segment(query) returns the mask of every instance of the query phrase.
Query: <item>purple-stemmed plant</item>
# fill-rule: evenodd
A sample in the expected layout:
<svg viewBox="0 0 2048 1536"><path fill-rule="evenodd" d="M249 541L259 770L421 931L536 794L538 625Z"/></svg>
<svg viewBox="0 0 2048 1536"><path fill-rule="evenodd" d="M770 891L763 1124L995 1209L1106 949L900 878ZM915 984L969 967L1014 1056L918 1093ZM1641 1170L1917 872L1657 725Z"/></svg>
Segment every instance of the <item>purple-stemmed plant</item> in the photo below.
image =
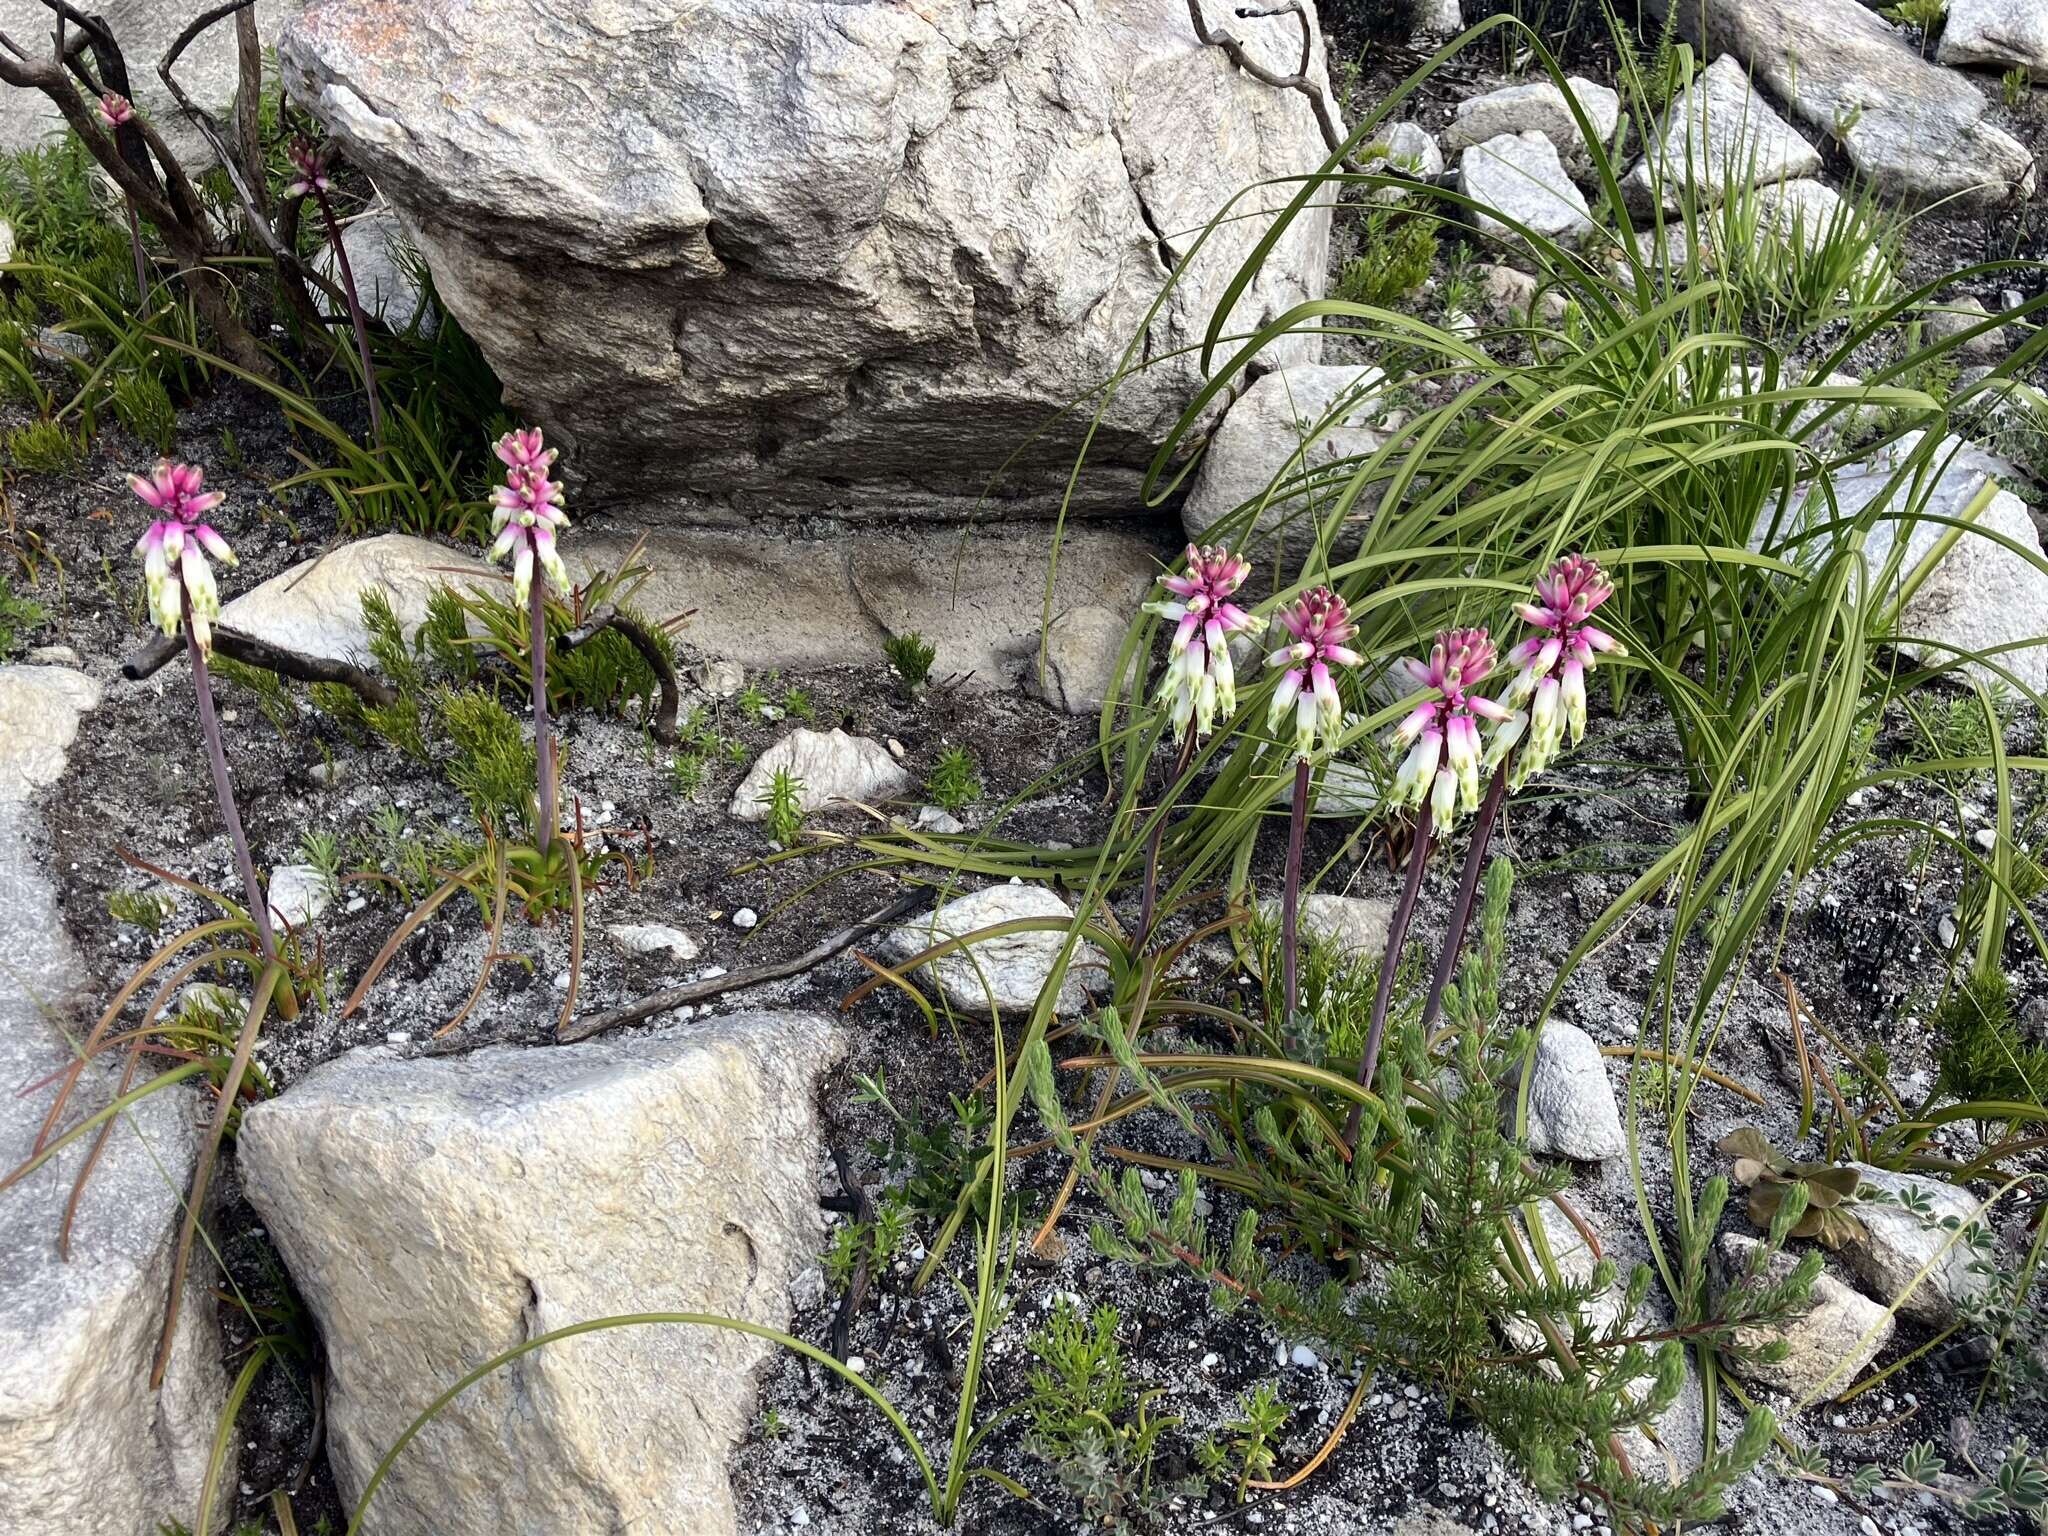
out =
<svg viewBox="0 0 2048 1536"><path fill-rule="evenodd" d="M1252 571L1250 562L1223 548L1190 544L1185 552L1186 573L1159 578L1168 595L1145 605L1145 611L1175 624L1168 663L1154 702L1165 708L1180 749L1164 803L1171 805L1188 773L1200 739L1212 732L1219 714L1227 720L1236 709L1234 666L1229 650L1230 636L1262 632L1266 623L1230 600ZM1155 820L1148 847L1137 947L1143 950L1155 916L1158 859L1165 817Z"/></svg>
<svg viewBox="0 0 2048 1536"><path fill-rule="evenodd" d="M132 198L124 192L123 198L138 288L137 295L138 310L147 302L149 288L147 266L142 242L139 218ZM96 107L100 117L111 133L136 120L132 103L118 92L109 90L100 97Z"/></svg>
<svg viewBox="0 0 2048 1536"><path fill-rule="evenodd" d="M556 547L556 532L567 527L560 486L548 477L557 452L545 448L540 428L511 431L498 440L494 451L507 467L505 484L496 491L493 530L497 537L488 554L493 561L512 557L515 604L528 609L532 703L536 733L537 813L536 846L545 858L557 830L556 781L546 688L546 587L550 581L565 595L573 589Z"/></svg>
<svg viewBox="0 0 2048 1536"><path fill-rule="evenodd" d="M330 198L331 184L328 169L330 151L326 145L316 147L308 140L299 136L288 150L296 175L284 188L288 200L312 196L320 209L337 266L348 308L364 379L373 439L382 442L383 420L375 370L370 353L367 326L342 232Z"/></svg>
<svg viewBox="0 0 2048 1536"><path fill-rule="evenodd" d="M1294 717L1295 774L1292 793L1289 840L1282 895L1282 994L1286 1015L1282 1028L1291 1041L1296 1035L1299 888L1312 769L1318 734L1326 751L1342 729L1343 710L1331 667L1356 667L1362 658L1344 644L1356 633L1343 598L1321 586L1280 610L1278 621L1290 637L1289 643L1267 656L1268 668L1284 668L1270 705L1267 729L1279 732L1291 712Z"/></svg>
<svg viewBox="0 0 2048 1536"><path fill-rule="evenodd" d="M130 487L157 514L135 547L143 562L150 610L167 637L184 633L192 669L198 716L219 811L227 830L262 958L273 965L279 957L266 893L256 873L233 793L207 663L212 647L211 625L221 610L208 555L230 566L238 563L233 551L204 517L225 500L223 493L203 491L204 472L196 466L164 460L151 477L130 476ZM280 985L279 1010L288 1019L296 1012L288 986Z"/></svg>
<svg viewBox="0 0 2048 1536"><path fill-rule="evenodd" d="M1614 592L1597 563L1574 554L1558 560L1536 584L1535 601L1516 605L1532 632L1508 651L1506 661L1518 670L1501 701L1470 692L1494 670L1493 645L1484 630L1449 631L1439 636L1428 663L1404 661L1410 676L1432 694L1397 727L1395 740L1409 748L1391 795L1394 805L1431 805L1418 827L1402 899L1394 914L1357 1081L1369 1087L1377 1065L1391 993L1391 980L1409 924L1431 844L1448 833L1458 813L1478 812L1419 1027L1425 1034L1436 1023L1469 927L1486 855L1509 788L1518 789L1552 760L1568 730L1574 746L1583 738L1586 714L1585 676L1599 654L1626 655L1621 642L1589 622L1592 612ZM1492 728L1483 756L1478 751L1481 720ZM1346 1139L1355 1139L1361 1115L1354 1109ZM1478 796L1480 772L1491 776L1483 801Z"/></svg>

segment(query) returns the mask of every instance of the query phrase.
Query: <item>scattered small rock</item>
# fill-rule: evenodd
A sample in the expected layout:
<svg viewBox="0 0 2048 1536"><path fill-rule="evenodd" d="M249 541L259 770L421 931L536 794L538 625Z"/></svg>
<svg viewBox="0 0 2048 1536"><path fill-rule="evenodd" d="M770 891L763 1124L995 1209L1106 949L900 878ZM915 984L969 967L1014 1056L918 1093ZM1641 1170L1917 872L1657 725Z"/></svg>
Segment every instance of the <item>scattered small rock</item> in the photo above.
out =
<svg viewBox="0 0 2048 1536"><path fill-rule="evenodd" d="M1628 1145L1616 1098L1597 1044L1581 1028L1552 1019L1543 1025L1537 1042L1529 1087L1528 1142L1533 1153L1565 1157L1580 1162L1595 1162L1624 1153Z"/></svg>
<svg viewBox="0 0 2048 1536"><path fill-rule="evenodd" d="M928 968L953 1008L983 1017L998 1009L1006 1019L1022 1017L1035 1007L1066 937L1062 930L1052 927L983 939L929 963ZM1003 883L945 903L932 914L895 929L882 946L887 957L900 962L933 945L1012 920L1037 918L1070 924L1074 914L1061 897L1043 885ZM1059 1012L1074 1013L1085 1005L1084 979L1103 975L1104 958L1093 946L1084 944L1076 951L1060 991Z"/></svg>
<svg viewBox="0 0 2048 1536"><path fill-rule="evenodd" d="M1859 1197L1853 1212L1869 1236L1844 1246L1840 1256L1871 1294L1886 1305L1899 1302L1901 1316L1940 1327L1958 1320L1965 1304L1991 1294L1998 1286L1995 1274L1972 1269L1974 1254L1967 1229L1956 1235L1942 1225L1951 1218L1965 1228L1979 1219L1980 1205L1965 1191L1943 1180L1896 1173L1859 1163L1859 1196L1879 1192L1890 1198L1881 1202ZM1901 1203L1905 1198L1929 1207L1932 1215L1921 1216ZM1980 1224L1976 1229L1980 1237L1989 1230Z"/></svg>
<svg viewBox="0 0 2048 1536"><path fill-rule="evenodd" d="M669 925L648 923L644 924L615 924L607 927L606 933L626 953L640 955L664 955L673 961L686 963L697 958L702 948L689 934Z"/></svg>
<svg viewBox="0 0 2048 1536"><path fill-rule="evenodd" d="M734 662L724 659L710 659L701 663L691 671L691 678L700 691L714 699L724 699L734 696L743 688L745 681L744 669Z"/></svg>
<svg viewBox="0 0 2048 1536"><path fill-rule="evenodd" d="M1769 1364L1748 1356L1730 1360L1731 1369L1746 1379L1802 1398L1831 1381L1839 1386L1853 1380L1889 1341L1896 1324L1885 1308L1824 1271L1815 1279L1807 1311L1779 1326L1754 1326L1738 1330L1738 1341L1753 1349L1780 1338L1789 1346L1784 1360ZM1723 1286L1742 1283L1754 1255L1764 1247L1759 1240L1730 1231L1718 1240L1719 1280ZM1770 1279L1782 1279L1796 1264L1794 1257L1782 1252L1773 1256L1766 1270Z"/></svg>
<svg viewBox="0 0 2048 1536"><path fill-rule="evenodd" d="M1481 233L1512 238L1518 234L1505 220L1511 220L1537 234L1570 244L1593 230L1585 199L1566 174L1554 143L1542 133L1532 130L1513 135L1503 134L1466 149L1459 162L1459 189L1483 209L1472 214Z"/></svg>
<svg viewBox="0 0 2048 1536"><path fill-rule="evenodd" d="M1993 318L1981 300L1971 296L1963 296L1924 311L1922 317L1925 330L1930 340L1945 341L1977 328ZM2008 327L1992 327L1957 345L1953 354L1965 360L1979 362L1994 361L2008 350Z"/></svg>
<svg viewBox="0 0 2048 1536"><path fill-rule="evenodd" d="M69 746L75 738L80 716L98 705L102 691L100 685L84 673L56 666L0 666L0 802L18 801L55 782L62 771Z"/></svg>
<svg viewBox="0 0 2048 1536"><path fill-rule="evenodd" d="M1300 923L1303 932L1325 942L1348 957L1378 959L1384 955L1394 904L1384 898L1351 896L1317 892L1304 895L1300 901ZM1277 927L1282 913L1279 898L1265 898L1259 903L1262 917Z"/></svg>
<svg viewBox="0 0 2048 1536"><path fill-rule="evenodd" d="M1551 80L1546 79L1522 85L1506 87L1468 98L1457 105L1454 118L1442 134L1443 151L1453 154L1496 138L1535 132L1548 139L1561 156L1579 158L1586 153L1586 142L1564 92ZM1618 93L1582 77L1570 76L1566 82L1603 146L1611 140L1621 113Z"/></svg>
<svg viewBox="0 0 2048 1536"><path fill-rule="evenodd" d="M266 894L272 916L277 923L294 930L304 929L327 911L336 893L333 880L322 870L307 864L288 864L272 868L267 883Z"/></svg>
<svg viewBox="0 0 2048 1536"><path fill-rule="evenodd" d="M764 821L769 809L763 800L778 770L785 770L802 785L797 801L806 815L848 803L869 804L906 795L916 788L915 780L884 746L868 738L852 736L838 728L821 732L799 727L761 754L735 791L729 806L730 814L743 822Z"/></svg>
<svg viewBox="0 0 2048 1536"><path fill-rule="evenodd" d="M495 592L503 590L502 578L475 556L408 534L388 533L344 544L312 560L295 565L224 604L220 624L311 657L339 660L367 660L370 636L361 613L361 598L369 590L382 591L402 629L409 635L426 619L428 602L445 585L465 583Z"/></svg>

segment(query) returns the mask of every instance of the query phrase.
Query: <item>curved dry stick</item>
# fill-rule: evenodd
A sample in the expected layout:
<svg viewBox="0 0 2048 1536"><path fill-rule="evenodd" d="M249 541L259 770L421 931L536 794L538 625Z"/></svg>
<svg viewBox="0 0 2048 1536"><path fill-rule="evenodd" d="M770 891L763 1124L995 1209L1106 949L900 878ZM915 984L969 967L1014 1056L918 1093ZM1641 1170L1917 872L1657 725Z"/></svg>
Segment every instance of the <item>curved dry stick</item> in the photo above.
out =
<svg viewBox="0 0 2048 1536"><path fill-rule="evenodd" d="M673 745L677 739L677 725L680 708L680 685L672 663L651 632L640 621L606 604L582 624L566 633L557 644L561 651L568 652L588 643L607 630L615 630L627 639L656 676L661 688L661 702L651 728L656 739L664 745Z"/></svg>
<svg viewBox="0 0 2048 1536"><path fill-rule="evenodd" d="M905 918L928 900L925 891L911 893L830 936L792 960L765 964L659 991L618 1008L590 1015L557 1029L557 1043L580 1042L612 1028L742 988L799 974L823 962L879 926Z"/></svg>
<svg viewBox="0 0 2048 1536"><path fill-rule="evenodd" d="M1296 17L1302 29L1302 57L1294 75L1279 75L1250 57L1241 41L1226 28L1210 28L1202 11L1202 0L1187 0L1190 19L1199 40L1206 46L1219 48L1235 67L1255 79L1274 88L1297 91L1309 100L1326 145L1333 154L1342 149L1348 137L1331 109L1324 88L1307 76L1312 57L1312 28L1304 7L1296 0L1265 11L1239 10L1240 17L1261 18L1290 14Z"/></svg>
<svg viewBox="0 0 2048 1536"><path fill-rule="evenodd" d="M302 654L229 628L216 626L213 631L214 648L228 659L298 681L313 683L338 683L351 689L368 705L381 708L397 702L396 690L367 670L346 662ZM133 682L148 678L174 658L183 648L178 640L158 635L124 660L121 669L123 677Z"/></svg>

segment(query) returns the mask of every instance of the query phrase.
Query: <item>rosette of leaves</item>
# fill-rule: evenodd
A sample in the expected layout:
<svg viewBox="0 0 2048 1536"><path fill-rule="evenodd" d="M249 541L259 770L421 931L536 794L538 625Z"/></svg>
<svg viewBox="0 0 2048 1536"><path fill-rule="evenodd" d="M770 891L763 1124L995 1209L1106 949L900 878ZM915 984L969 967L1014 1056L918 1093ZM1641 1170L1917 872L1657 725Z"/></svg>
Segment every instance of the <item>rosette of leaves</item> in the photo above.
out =
<svg viewBox="0 0 2048 1536"><path fill-rule="evenodd" d="M1749 1190L1748 1215L1754 1225L1768 1232L1790 1188L1804 1184L1807 1197L1805 1211L1788 1231L1791 1237L1816 1239L1832 1252L1869 1236L1861 1221L1847 1208L1856 1200L1861 1174L1852 1166L1794 1162L1777 1151L1762 1132L1753 1127L1742 1127L1717 1142L1717 1149L1733 1157L1732 1178Z"/></svg>

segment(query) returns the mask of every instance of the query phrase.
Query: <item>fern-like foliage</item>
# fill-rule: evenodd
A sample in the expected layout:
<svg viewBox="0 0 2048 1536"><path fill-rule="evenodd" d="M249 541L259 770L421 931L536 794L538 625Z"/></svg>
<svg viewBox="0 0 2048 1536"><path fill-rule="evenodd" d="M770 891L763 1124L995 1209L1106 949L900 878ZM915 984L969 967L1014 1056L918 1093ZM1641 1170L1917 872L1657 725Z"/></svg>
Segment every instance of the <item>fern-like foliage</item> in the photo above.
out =
<svg viewBox="0 0 2048 1536"><path fill-rule="evenodd" d="M1756 1330L1800 1305L1815 1273L1812 1260L1766 1271L1786 1233L1775 1230L1744 1283L1711 1293L1704 1279L1707 1241L1728 1191L1724 1180L1705 1191L1699 1236L1684 1247L1685 1291L1672 1327L1639 1331L1635 1321L1651 1277L1639 1268L1610 1308L1616 1267L1603 1258L1581 1279L1560 1276L1528 1241L1529 1216L1538 1202L1561 1202L1566 1172L1540 1166L1502 1126L1500 1088L1524 1057L1528 1033L1500 1028L1498 989L1511 875L1504 860L1490 869L1477 947L1446 996L1446 1036L1433 1048L1412 1028L1392 1037L1356 1148L1344 1148L1330 1128L1345 1112L1315 1092L1265 1092L1241 1082L1226 1095L1177 1083L1204 1075L1163 1073L1141 1061L1113 1009L1099 1021L1106 1048L1158 1109L1203 1141L1245 1203L1225 1239L1197 1215L1197 1176L1186 1171L1171 1206L1160 1210L1133 1168L1112 1175L1070 1125L1043 1045L1026 1059L1038 1114L1112 1214L1094 1233L1101 1254L1135 1264L1187 1270L1206 1278L1220 1309L1254 1305L1281 1334L1435 1383L1455 1407L1480 1419L1546 1497L1592 1493L1630 1529L1713 1518L1725 1489L1764 1454L1775 1426L1768 1411L1753 1411L1736 1438L1675 1486L1637 1472L1623 1434L1655 1423L1684 1388L1686 1340L1730 1354L1759 1345ZM1328 1260L1329 1278L1310 1285L1275 1270L1261 1237L1278 1228L1287 1247Z"/></svg>

